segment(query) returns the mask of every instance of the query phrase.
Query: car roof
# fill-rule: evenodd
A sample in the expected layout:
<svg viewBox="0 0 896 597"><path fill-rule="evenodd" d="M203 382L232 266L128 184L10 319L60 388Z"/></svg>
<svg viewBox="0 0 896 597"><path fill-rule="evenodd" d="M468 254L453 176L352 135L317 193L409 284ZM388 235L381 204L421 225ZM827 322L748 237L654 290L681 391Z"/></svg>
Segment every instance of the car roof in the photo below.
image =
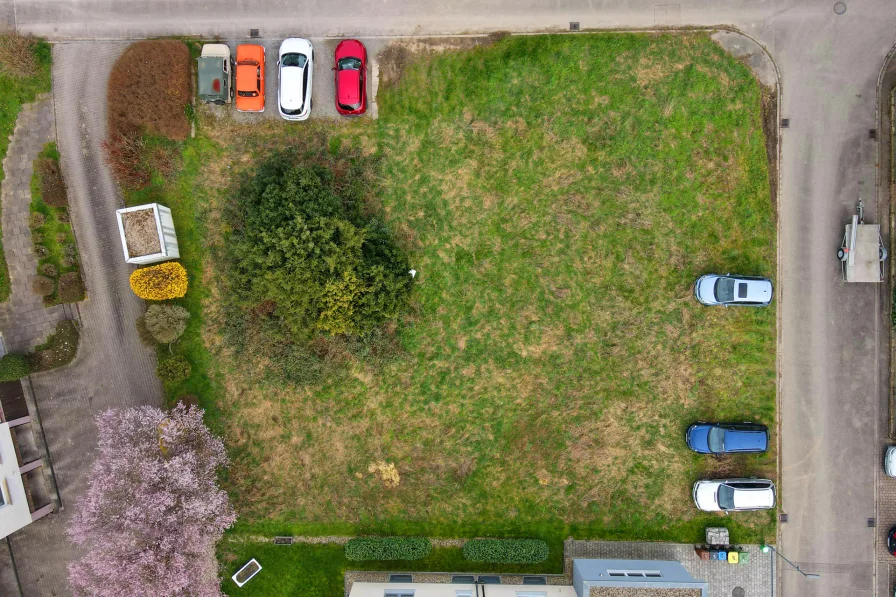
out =
<svg viewBox="0 0 896 597"><path fill-rule="evenodd" d="M360 101L360 81L361 73L357 70L343 70L337 71L338 89L338 94L339 102L343 104L353 104Z"/></svg>
<svg viewBox="0 0 896 597"><path fill-rule="evenodd" d="M311 42L303 38L288 38L283 41L280 46L279 53L281 55L288 53L300 53L304 54L310 58L313 50Z"/></svg>
<svg viewBox="0 0 896 597"><path fill-rule="evenodd" d="M304 87L303 82L305 67L281 67L280 72L280 104L284 110L294 110L302 108L304 104Z"/></svg>
<svg viewBox="0 0 896 597"><path fill-rule="evenodd" d="M770 508L774 506L775 498L773 486L752 489L748 489L734 488L734 505L736 509Z"/></svg>
<svg viewBox="0 0 896 597"><path fill-rule="evenodd" d="M203 44L200 57L218 57L222 58L230 56L230 48L225 44Z"/></svg>
<svg viewBox="0 0 896 597"><path fill-rule="evenodd" d="M256 91L258 87L258 75L257 73L259 66L254 64L252 65L238 65L236 69L237 81L236 87L238 91Z"/></svg>
<svg viewBox="0 0 896 597"><path fill-rule="evenodd" d="M741 427L753 427L751 428L740 428L735 424L723 424L718 425L725 430L725 437L724 442L726 451L736 451L766 449L768 441L767 432L757 426L739 426Z"/></svg>

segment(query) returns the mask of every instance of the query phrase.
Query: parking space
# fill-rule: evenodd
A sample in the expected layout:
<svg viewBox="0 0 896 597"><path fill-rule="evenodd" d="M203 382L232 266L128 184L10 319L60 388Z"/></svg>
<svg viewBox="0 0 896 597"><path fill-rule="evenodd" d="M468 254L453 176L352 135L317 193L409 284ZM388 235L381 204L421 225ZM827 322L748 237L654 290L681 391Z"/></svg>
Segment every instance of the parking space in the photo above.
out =
<svg viewBox="0 0 896 597"><path fill-rule="evenodd" d="M310 119L345 118L338 113L335 106L335 94L334 59L335 49L342 38L310 38L314 51L312 86L312 109ZM250 122L255 119L266 118L281 119L277 107L278 89L278 54L282 39L246 39L225 41L235 58L236 47L241 44L253 44L262 45L265 49L265 111L261 113L249 113L237 112L233 104L225 107L212 106L213 110L232 110L235 120L242 122ZM375 79L378 71L376 57L380 50L390 42L386 38L357 38L365 45L368 55L366 79L367 83L368 105L367 112L362 116L375 118L377 113L375 98L377 83ZM301 121L290 124L301 125Z"/></svg>

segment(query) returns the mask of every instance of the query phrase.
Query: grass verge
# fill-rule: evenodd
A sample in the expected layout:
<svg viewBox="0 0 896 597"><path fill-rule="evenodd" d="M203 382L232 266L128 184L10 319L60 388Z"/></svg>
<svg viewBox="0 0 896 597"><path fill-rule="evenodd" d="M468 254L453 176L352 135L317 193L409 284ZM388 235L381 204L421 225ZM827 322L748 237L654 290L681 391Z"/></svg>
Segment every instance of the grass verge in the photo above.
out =
<svg viewBox="0 0 896 597"><path fill-rule="evenodd" d="M550 560L538 565L516 565L475 563L464 560L461 548L434 548L428 557L413 561L363 562L346 560L343 546L327 545L301 545L280 546L271 544L241 543L223 541L218 548L226 577L221 586L228 595L277 597L300 594L309 597L334 597L343 593L343 574L349 570L378 570L398 572L424 571L449 572L562 574L562 542L551 545ZM241 589L229 578L251 558L256 558L262 566L262 571Z"/></svg>
<svg viewBox="0 0 896 597"><path fill-rule="evenodd" d="M34 40L29 51L35 56L33 61L25 61L29 64L25 70L0 68L0 163L5 158L9 144L9 138L13 133L17 116L23 105L34 101L38 94L49 92L51 88L51 49L49 44L42 40ZM2 247L2 236L0 236L0 302L8 299L10 288L8 269ZM3 36L4 42L21 37L13 36ZM2 65L5 54L0 54L0 65ZM5 172L0 172L0 181L5 176ZM14 76L12 72L20 73Z"/></svg>

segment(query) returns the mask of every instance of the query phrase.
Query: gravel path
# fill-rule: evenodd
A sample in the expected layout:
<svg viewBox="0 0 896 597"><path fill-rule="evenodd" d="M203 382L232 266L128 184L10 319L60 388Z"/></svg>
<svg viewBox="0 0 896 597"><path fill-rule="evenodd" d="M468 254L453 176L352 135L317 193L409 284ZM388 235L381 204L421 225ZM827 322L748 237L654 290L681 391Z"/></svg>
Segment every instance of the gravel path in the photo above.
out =
<svg viewBox="0 0 896 597"><path fill-rule="evenodd" d="M155 354L140 344L134 325L135 318L143 312L142 302L129 290L128 277L132 268L124 263L114 211L122 205L121 195L103 159L102 142L105 137L105 93L109 69L127 44L115 43L73 43L53 46L53 78L57 134L63 173L68 187L71 215L76 234L89 298L80 305L82 340L77 358L69 367L31 377L64 508L63 512L45 518L12 535L12 546L25 597L60 597L68 594L66 564L77 554L64 536L64 529L73 511L72 504L86 487L86 479L97 437L93 417L106 408L146 404L163 406L163 391L155 376Z"/></svg>

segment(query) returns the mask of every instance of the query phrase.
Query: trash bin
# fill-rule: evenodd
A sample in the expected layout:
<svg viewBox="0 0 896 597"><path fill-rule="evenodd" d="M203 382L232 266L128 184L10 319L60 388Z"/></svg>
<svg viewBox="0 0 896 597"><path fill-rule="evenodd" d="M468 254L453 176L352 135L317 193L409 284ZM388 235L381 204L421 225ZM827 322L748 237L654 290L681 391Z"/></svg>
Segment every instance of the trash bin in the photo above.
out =
<svg viewBox="0 0 896 597"><path fill-rule="evenodd" d="M750 561L750 556L749 552L745 551L741 551L740 553L739 551L739 563L742 564L748 564Z"/></svg>
<svg viewBox="0 0 896 597"><path fill-rule="evenodd" d="M727 556L727 560L729 564L737 564L739 561L739 552L735 551L729 551Z"/></svg>
<svg viewBox="0 0 896 597"><path fill-rule="evenodd" d="M695 552L697 556L700 560L710 560L710 550L706 548L702 547L695 547Z"/></svg>
<svg viewBox="0 0 896 597"><path fill-rule="evenodd" d="M725 561L727 560L728 552L725 550L719 550L718 555L718 560L721 561Z"/></svg>

